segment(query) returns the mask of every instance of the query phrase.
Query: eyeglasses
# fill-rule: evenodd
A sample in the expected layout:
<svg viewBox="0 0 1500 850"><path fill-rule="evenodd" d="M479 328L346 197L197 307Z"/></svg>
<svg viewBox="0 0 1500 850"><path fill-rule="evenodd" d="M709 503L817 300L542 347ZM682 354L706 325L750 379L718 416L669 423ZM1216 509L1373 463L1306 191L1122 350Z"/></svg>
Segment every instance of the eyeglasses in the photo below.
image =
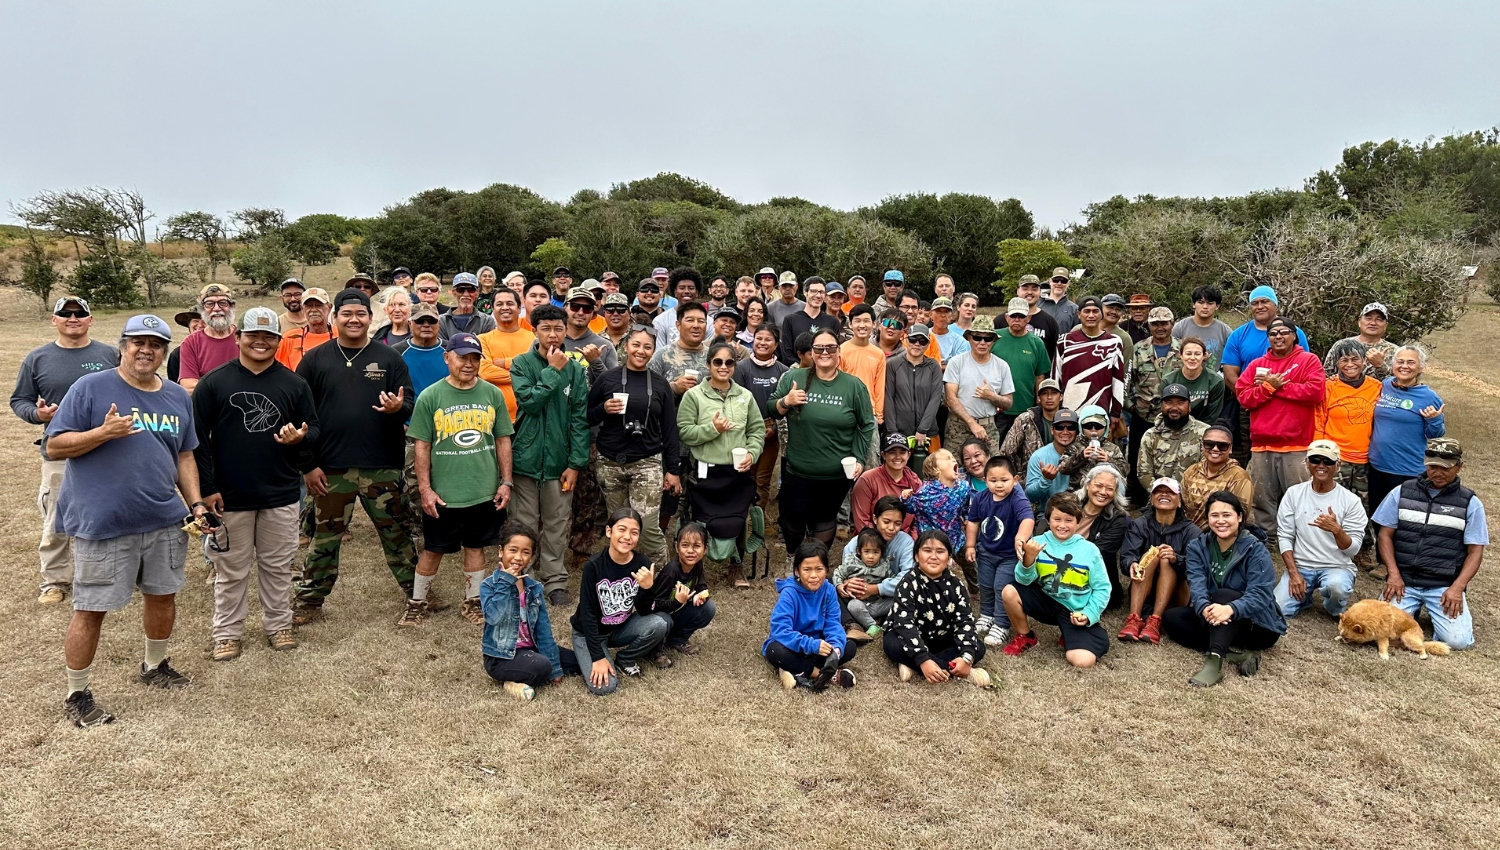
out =
<svg viewBox="0 0 1500 850"><path fill-rule="evenodd" d="M1231 446L1229 442L1209 440L1202 440L1202 446L1206 449L1212 451L1227 451Z"/></svg>
<svg viewBox="0 0 1500 850"><path fill-rule="evenodd" d="M80 310L65 310L54 313L54 315L58 317L69 318L86 318L90 316L90 313Z"/></svg>
<svg viewBox="0 0 1500 850"><path fill-rule="evenodd" d="M996 335L983 334L970 334L969 339L971 343L976 343L991 344L996 341L997 337Z"/></svg>
<svg viewBox="0 0 1500 850"><path fill-rule="evenodd" d="M438 293L440 289L436 287L417 287L416 292L424 294L429 294Z"/></svg>
<svg viewBox="0 0 1500 850"><path fill-rule="evenodd" d="M1079 431L1078 426L1070 423L1064 423L1062 424L1056 424L1052 427L1054 431Z"/></svg>
<svg viewBox="0 0 1500 850"><path fill-rule="evenodd" d="M811 350L816 354L827 355L834 354L839 351L839 345L825 345L814 345Z"/></svg>
<svg viewBox="0 0 1500 850"><path fill-rule="evenodd" d="M210 299L201 303L204 308L227 308L233 306L234 302L228 299Z"/></svg>
<svg viewBox="0 0 1500 850"><path fill-rule="evenodd" d="M577 312L593 312L595 308L594 304L581 302L569 302L567 306L570 311Z"/></svg>
<svg viewBox="0 0 1500 850"><path fill-rule="evenodd" d="M615 306L602 308L602 312L608 315L618 315L626 313L628 309L627 307Z"/></svg>
<svg viewBox="0 0 1500 850"><path fill-rule="evenodd" d="M900 330L905 328L905 324L902 320L893 318L885 318L880 321L881 326L884 328Z"/></svg>
<svg viewBox="0 0 1500 850"><path fill-rule="evenodd" d="M710 361L710 365L716 367L733 367L736 362L732 359L715 358Z"/></svg>
<svg viewBox="0 0 1500 850"><path fill-rule="evenodd" d="M1336 466L1338 461L1324 457L1307 457L1307 463L1311 465L1322 466Z"/></svg>
<svg viewBox="0 0 1500 850"><path fill-rule="evenodd" d="M1276 337L1292 335L1293 331L1285 329L1277 329L1268 332L1268 337Z"/></svg>

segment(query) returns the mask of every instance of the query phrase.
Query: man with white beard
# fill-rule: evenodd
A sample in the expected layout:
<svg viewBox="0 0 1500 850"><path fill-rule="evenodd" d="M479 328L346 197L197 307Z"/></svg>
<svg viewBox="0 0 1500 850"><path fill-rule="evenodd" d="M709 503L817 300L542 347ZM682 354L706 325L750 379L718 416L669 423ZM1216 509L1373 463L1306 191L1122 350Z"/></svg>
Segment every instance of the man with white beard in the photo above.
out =
<svg viewBox="0 0 1500 850"><path fill-rule="evenodd" d="M235 323L234 300L232 291L222 284L212 283L201 288L198 305L206 326L200 331L189 334L181 347L179 384L191 394L202 377L222 364L238 358L239 354Z"/></svg>

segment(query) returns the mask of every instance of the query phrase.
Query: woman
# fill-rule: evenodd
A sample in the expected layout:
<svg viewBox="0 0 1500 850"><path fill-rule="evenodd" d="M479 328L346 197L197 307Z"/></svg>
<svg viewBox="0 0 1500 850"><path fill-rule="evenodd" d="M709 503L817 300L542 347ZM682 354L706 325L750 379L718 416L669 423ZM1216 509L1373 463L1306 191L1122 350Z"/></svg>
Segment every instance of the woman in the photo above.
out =
<svg viewBox="0 0 1500 850"><path fill-rule="evenodd" d="M973 492L978 493L984 492L988 489L985 480L985 468L989 455L983 442L977 438L971 437L961 445L959 455L967 481Z"/></svg>
<svg viewBox="0 0 1500 850"><path fill-rule="evenodd" d="M1190 519L1202 530L1207 531L1207 497L1220 490L1230 491L1246 504L1253 504L1253 484L1247 471L1231 456L1233 435L1228 427L1214 425L1206 430L1202 439L1202 455L1200 461L1186 468L1181 479L1181 495L1184 509Z"/></svg>
<svg viewBox="0 0 1500 850"><path fill-rule="evenodd" d="M409 321L411 313L411 296L404 288L392 286L382 291L377 298L383 303L386 321L371 332L371 340L393 347L398 343L410 340L412 331Z"/></svg>
<svg viewBox="0 0 1500 850"><path fill-rule="evenodd" d="M507 523L500 532L499 567L480 586L480 601L484 616L482 647L484 669L511 695L526 701L533 699L535 688L545 684L559 684L564 676L559 650L554 639L543 584L525 574L532 563L538 546L535 532L517 523Z"/></svg>
<svg viewBox="0 0 1500 850"><path fill-rule="evenodd" d="M1179 483L1167 477L1154 481L1149 496L1151 511L1131 521L1126 531L1120 555L1121 578L1129 588L1129 613L1117 638L1123 640L1160 644L1163 612L1171 605L1180 606L1188 603L1187 587L1178 579L1188 545L1203 533L1183 512ZM1141 619L1147 598L1154 600L1150 615ZM1155 557L1143 561L1143 556L1152 548L1156 549Z"/></svg>
<svg viewBox="0 0 1500 850"><path fill-rule="evenodd" d="M493 298L496 285L496 271L491 267L482 265L476 274L479 290L475 300L475 311L491 315L493 309Z"/></svg>
<svg viewBox="0 0 1500 850"><path fill-rule="evenodd" d="M852 672L842 667L856 655L856 646L849 641L841 622L841 609L833 584L828 581L828 548L818 540L807 540L799 545L790 556L792 575L777 580L778 598L769 619L769 634L761 649L761 654L777 673L784 688L804 687L816 691L825 690L832 682L849 689L857 680Z"/></svg>
<svg viewBox="0 0 1500 850"><path fill-rule="evenodd" d="M1245 526L1246 512L1243 502L1231 492L1218 491L1206 501L1210 532L1187 545L1186 575L1190 599L1189 605L1167 609L1162 622L1168 637L1186 647L1205 653L1202 669L1189 680L1194 686L1208 687L1219 683L1223 677L1222 665L1227 660L1244 676L1253 676L1260 667L1260 651L1269 648L1286 632L1286 623L1273 598L1276 574L1264 543Z"/></svg>
<svg viewBox="0 0 1500 850"><path fill-rule="evenodd" d="M1206 345L1203 340L1196 337L1187 337L1181 341L1179 354L1182 366L1167 373L1162 380L1162 387L1177 383L1184 385L1188 390L1192 417L1202 422L1211 424L1219 419L1225 400L1224 380L1219 371L1204 369L1207 358Z"/></svg>
<svg viewBox="0 0 1500 850"><path fill-rule="evenodd" d="M755 334L762 326L766 326L766 306L764 301L757 296L752 296L742 308L743 322L744 327L737 333L737 339L746 346L753 346ZM779 342L779 329L777 329L777 337Z"/></svg>
<svg viewBox="0 0 1500 850"><path fill-rule="evenodd" d="M1083 476L1074 494L1083 507L1083 514L1074 533L1093 544L1099 549L1107 574L1112 577L1117 574L1117 562L1130 519L1127 507L1124 478L1116 468L1108 464L1099 464L1088 470ZM1120 607L1124 600L1124 593L1120 583L1111 579L1112 593L1107 609ZM1045 529L1045 523L1039 519L1037 533Z"/></svg>
<svg viewBox="0 0 1500 850"><path fill-rule="evenodd" d="M1375 406L1383 391L1382 383L1367 375L1365 370L1368 348L1356 338L1347 338L1334 343L1327 354L1327 362L1334 364L1334 376L1326 379L1324 403L1315 410L1314 439L1328 439L1340 448L1340 460L1337 482L1364 499L1369 493L1368 463ZM1372 511L1379 503L1370 502L1366 511ZM1365 538L1366 548L1373 543L1370 535Z"/></svg>
<svg viewBox="0 0 1500 850"><path fill-rule="evenodd" d="M659 520L663 490L680 493L680 446L675 396L664 380L646 367L655 351L655 336L648 330L636 329L626 338L624 366L601 374L589 391L587 413L589 425L597 429L596 444L599 455L594 472L604 499L606 512L611 514L628 505L644 518L639 549L656 564L665 561L668 553ZM510 299L507 294L501 297L502 305Z"/></svg>
<svg viewBox="0 0 1500 850"><path fill-rule="evenodd" d="M742 541L747 515L756 495L756 481L750 472L764 449L765 421L752 393L733 381L736 363L731 345L717 341L708 349L708 381L697 384L683 394L676 420L682 445L692 454L689 463L690 486L687 493L691 519L706 525L710 539L710 558L729 561L728 577L738 589L750 587L742 572Z"/></svg>
<svg viewBox="0 0 1500 850"><path fill-rule="evenodd" d="M968 595L962 580L948 569L953 553L949 539L941 530L931 529L921 533L916 542L916 568L907 573L897 585L894 602L882 640L882 648L887 657L898 666L898 676L902 682L911 680L918 672L928 683L939 684L956 677L982 687L990 684L989 673L975 666L985 655L985 647L976 631Z"/></svg>
<svg viewBox="0 0 1500 850"><path fill-rule="evenodd" d="M876 425L870 393L862 381L838 369L840 345L835 333L823 329L813 337L812 367L790 369L783 377L771 401L770 415L787 420L788 438L783 459L779 522L785 547L794 552L809 535L828 546L835 536L839 509L862 468L875 435Z"/></svg>
<svg viewBox="0 0 1500 850"><path fill-rule="evenodd" d="M1389 492L1408 480L1418 477L1425 471L1424 453L1427 440L1445 435L1443 401L1434 391L1420 380L1427 361L1427 352L1418 345L1408 344L1397 348L1392 365L1392 375L1384 380L1380 395L1375 405L1369 452L1369 504L1373 512Z"/></svg>

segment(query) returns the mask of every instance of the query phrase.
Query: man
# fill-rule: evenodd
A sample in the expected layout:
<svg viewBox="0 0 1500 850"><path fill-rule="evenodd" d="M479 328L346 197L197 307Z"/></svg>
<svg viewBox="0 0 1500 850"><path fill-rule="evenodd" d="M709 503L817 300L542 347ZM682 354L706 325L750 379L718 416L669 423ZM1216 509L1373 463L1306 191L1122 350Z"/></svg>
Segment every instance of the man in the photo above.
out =
<svg viewBox="0 0 1500 850"><path fill-rule="evenodd" d="M411 271L405 267L398 267L392 271L392 285L400 287L404 289L410 290L413 285L413 276Z"/></svg>
<svg viewBox="0 0 1500 850"><path fill-rule="evenodd" d="M1138 467L1142 437L1157 421L1163 409L1162 384L1165 374L1181 368L1180 343L1170 336L1174 316L1168 307L1159 306L1149 309L1146 325L1150 335L1134 346L1126 387L1126 403L1130 414L1129 423L1128 457L1132 470ZM1142 475L1131 481L1128 494L1131 501L1144 504L1148 494L1147 486L1162 475ZM1196 436L1189 457L1197 457Z"/></svg>
<svg viewBox="0 0 1500 850"><path fill-rule="evenodd" d="M495 329L479 336L483 355L480 367L481 378L497 387L505 398L508 414L514 422L517 411L510 367L514 358L529 349L535 341L535 335L521 325L519 300L513 292L507 289L495 291L493 316L497 325ZM626 299L621 294L618 298L622 304Z"/></svg>
<svg viewBox="0 0 1500 850"><path fill-rule="evenodd" d="M469 273L460 273L454 277L451 289L457 305L444 313L440 314L439 327L440 336L446 340L454 334L462 332L477 336L495 329L496 323L492 315L476 311L476 304L479 290L477 277Z"/></svg>
<svg viewBox="0 0 1500 850"><path fill-rule="evenodd" d="M569 291L567 302L567 326L562 344L565 352L585 369L587 380L590 386L606 370L617 368L619 364L617 353L608 340L591 330L589 326L594 316L596 303L591 293L580 287Z"/></svg>
<svg viewBox="0 0 1500 850"><path fill-rule="evenodd" d="M903 314L897 308L891 308L876 317L878 324L874 341L885 357L897 355L901 351L904 340L904 331L908 324Z"/></svg>
<svg viewBox="0 0 1500 850"><path fill-rule="evenodd" d="M1017 289L1017 297L1024 299L1028 306L1027 331L1037 337L1044 343L1049 362L1054 361L1056 357L1056 350L1062 336L1055 319L1040 307L1040 282L1037 276L1028 274L1021 277Z"/></svg>
<svg viewBox="0 0 1500 850"><path fill-rule="evenodd" d="M81 377L119 367L119 350L90 339L92 316L88 301L76 296L63 296L55 301L51 321L58 338L28 353L21 363L11 401L11 408L17 417L32 425L49 426L69 390ZM37 502L43 518L39 547L41 583L37 602L45 605L62 603L70 590L73 579L73 556L70 538L56 531L57 499L64 481L67 465L62 458L50 458L42 447L40 485ZM38 439L35 444L43 447L44 440Z"/></svg>
<svg viewBox="0 0 1500 850"><path fill-rule="evenodd" d="M992 348L992 354L1006 362L1010 370L1015 390L1011 410L1017 413L1031 408L1035 403L1035 388L1040 380L1050 374L1051 364L1044 340L1030 332L1031 304L1019 296L1008 301L1005 319L1007 327L1005 332L999 334ZM1016 417L1015 413L1008 411L997 416L997 429L1003 441Z"/></svg>
<svg viewBox="0 0 1500 850"><path fill-rule="evenodd" d="M880 498L889 495L903 500L910 497L911 493L922 484L922 480L909 464L911 454L907 435L890 431L881 442L881 456L882 463L862 473L853 484L850 495L851 516L854 528L861 529L874 526L873 507ZM901 533L910 534L915 517L908 511L903 521Z"/></svg>
<svg viewBox="0 0 1500 850"><path fill-rule="evenodd" d="M1368 517L1357 495L1338 484L1336 480L1340 457L1338 445L1328 440L1317 440L1309 445L1306 456L1309 480L1288 488L1278 508L1277 525L1280 554L1285 571L1274 591L1276 602L1285 618L1293 617L1312 604L1312 592L1321 590L1324 610L1337 620L1354 600L1355 565L1351 559L1360 549Z"/></svg>
<svg viewBox="0 0 1500 850"><path fill-rule="evenodd" d="M311 388L321 430L305 481L313 506L315 530L296 588L293 623L299 626L323 620L325 603L338 580L342 538L351 521L356 501L361 502L379 537L387 566L406 599L411 596L416 558L414 543L402 528L408 522L402 496L405 430L414 402L415 390L404 358L387 346L369 341L367 332L371 317L370 299L363 291L347 288L333 299L335 339L306 353L296 370Z"/></svg>
<svg viewBox="0 0 1500 850"><path fill-rule="evenodd" d="M682 267L672 271L668 277L668 290L674 298L672 305L653 320L653 327L657 337L657 350L668 348L676 341L677 309L680 304L697 301L702 282L700 273L695 269L688 267Z"/></svg>
<svg viewBox="0 0 1500 850"><path fill-rule="evenodd" d="M1462 445L1454 438L1442 437L1426 441L1424 474L1391 491L1382 501L1372 518L1378 529L1378 550L1388 574L1381 598L1414 615L1425 609L1433 625L1434 637L1456 651L1469 648L1474 644L1472 619L1465 591L1479 569L1488 540L1486 513L1480 498L1459 482L1463 459Z"/></svg>
<svg viewBox="0 0 1500 850"><path fill-rule="evenodd" d="M919 471L929 452L930 439L938 434L938 413L945 399L944 370L940 363L925 353L931 338L928 329L923 324L914 324L907 329L903 354L887 358L885 365L885 432L910 435L911 453L909 463Z"/></svg>
<svg viewBox="0 0 1500 850"><path fill-rule="evenodd" d="M1174 383L1166 387L1159 402L1160 412L1153 420L1154 424L1143 433L1138 449L1136 462L1131 465L1140 484L1141 492L1149 494L1150 483L1162 478L1180 480L1185 470L1199 459L1202 440L1209 425L1192 417L1190 411L1190 393L1184 385Z"/></svg>
<svg viewBox="0 0 1500 850"><path fill-rule="evenodd" d="M938 342L940 354L940 362L945 368L954 356L969 350L968 344L963 335L963 331L952 324L955 314L951 299L941 296L934 299L931 310L933 319L932 336Z"/></svg>
<svg viewBox="0 0 1500 850"><path fill-rule="evenodd" d="M703 306L695 302L685 302L677 307L677 339L669 347L657 349L649 363L649 369L667 380L678 399L705 377L707 370L707 317Z"/></svg>
<svg viewBox="0 0 1500 850"><path fill-rule="evenodd" d="M174 317L174 323L187 330L188 335L201 331L205 324L200 310L196 304L186 310L178 312ZM180 345L168 354L166 372L168 380L178 384L180 377L180 365L181 347Z"/></svg>
<svg viewBox="0 0 1500 850"><path fill-rule="evenodd" d="M354 289L364 293L373 300L378 291L378 286L374 279L368 274L361 272L357 272L345 282L345 288Z"/></svg>
<svg viewBox="0 0 1500 850"><path fill-rule="evenodd" d="M604 290L606 297L611 294L621 293L621 280L618 274L612 271L605 271L601 276L599 280Z"/></svg>
<svg viewBox="0 0 1500 850"><path fill-rule="evenodd" d="M1070 489L1070 476L1061 472L1059 468L1062 459L1072 444L1078 439L1080 428L1078 414L1066 408L1061 408L1055 413L1051 425L1052 441L1038 448L1028 459L1024 484L1024 491L1036 511L1042 510L1051 496Z"/></svg>
<svg viewBox="0 0 1500 850"><path fill-rule="evenodd" d="M312 394L307 382L274 359L282 335L278 318L269 308L255 307L247 311L236 333L239 357L203 378L192 397L198 445L194 453L204 504L222 522L222 531L214 531L205 552L214 564L212 635L212 660L226 663L241 656L248 609L247 592L251 568L257 566L263 632L270 649L283 652L298 647L292 624L292 589L298 545L302 476L305 459L302 443L316 444L320 431Z"/></svg>
<svg viewBox="0 0 1500 850"><path fill-rule="evenodd" d="M328 323L330 298L325 290L315 287L306 290L301 299L306 320L302 327L286 329L276 353L276 359L288 368L295 370L308 351L333 339L333 327Z"/></svg>
<svg viewBox="0 0 1500 850"><path fill-rule="evenodd" d="M797 297L798 277L790 270L781 273L778 283L778 299L766 301L767 322L778 328L782 328L787 317L805 309L807 304Z"/></svg>
<svg viewBox="0 0 1500 850"><path fill-rule="evenodd" d="M1315 410L1326 395L1321 360L1297 344L1296 328L1289 320L1278 316L1268 324L1269 352L1250 361L1236 383L1235 390L1240 406L1250 412L1251 460L1248 470L1255 485L1255 523L1265 529L1273 529L1278 505L1287 488L1306 480L1306 450L1313 437Z"/></svg>
<svg viewBox="0 0 1500 850"><path fill-rule="evenodd" d="M886 357L882 349L871 341L875 320L873 308L867 304L858 304L847 315L851 337L840 345L840 370L853 376L864 384L869 394L877 426L883 426L886 391L885 383L887 378ZM873 465L869 457L862 460L867 467ZM786 341L784 336L781 341L785 347Z"/></svg>
<svg viewBox="0 0 1500 850"><path fill-rule="evenodd" d="M1056 321L1060 334L1067 334L1079 324L1079 305L1068 299L1068 292L1072 279L1070 270L1060 266L1053 269L1049 281L1050 293L1042 299L1041 309Z"/></svg>
<svg viewBox="0 0 1500 850"><path fill-rule="evenodd" d="M1122 416L1126 364L1120 339L1102 328L1102 306L1099 298L1087 295L1077 305L1078 326L1063 336L1054 366L1053 375L1063 390L1063 407L1073 410L1089 405L1096 405L1104 409L1117 430Z"/></svg>
<svg viewBox="0 0 1500 850"><path fill-rule="evenodd" d="M1102 325L1104 329L1120 338L1127 365L1133 357L1134 341L1129 334L1121 326L1121 320L1126 304L1125 300L1117 294L1111 293L1103 296L1101 300L1102 311Z"/></svg>
<svg viewBox="0 0 1500 850"><path fill-rule="evenodd" d="M856 304L866 303L867 286L865 278L857 274L850 277L846 285L846 292L848 297L842 308L846 317Z"/></svg>
<svg viewBox="0 0 1500 850"><path fill-rule="evenodd" d="M1227 389L1235 387L1243 369L1254 359L1265 355L1269 347L1267 332L1270 323L1278 316L1279 298L1270 286L1262 285L1254 288L1248 297L1251 320L1234 329L1226 339L1220 361L1220 367ZM1241 410L1234 392L1226 393L1226 404L1220 419L1235 428L1235 442L1238 449L1237 459L1243 464L1248 462L1249 444L1248 419ZM1307 350L1308 345L1304 333L1297 329L1297 343Z"/></svg>
<svg viewBox="0 0 1500 850"><path fill-rule="evenodd" d="M979 299L975 293L960 293L956 301L957 318L954 322L962 332L967 332L977 314Z"/></svg>
<svg viewBox="0 0 1500 850"><path fill-rule="evenodd" d="M1205 370L1217 370L1220 364L1225 342L1232 331L1227 324L1215 317L1222 302L1222 293L1218 287L1205 285L1194 288L1192 292L1193 311L1191 315L1180 320L1173 326L1172 337L1179 341L1192 336L1203 341L1206 353Z"/></svg>
<svg viewBox="0 0 1500 850"><path fill-rule="evenodd" d="M202 287L197 304L206 324L200 333L190 334L181 346L180 385L190 393L205 374L239 356L235 334L233 293L229 288L220 284L212 283Z"/></svg>
<svg viewBox="0 0 1500 850"><path fill-rule="evenodd" d="M568 293L573 287L573 276L570 270L564 266L557 266L552 273L552 287L551 302L555 307L564 308Z"/></svg>
<svg viewBox="0 0 1500 850"><path fill-rule="evenodd" d="M837 322L842 336L847 332L845 317L844 305L847 299L847 294L843 285L836 281L827 281L825 285L825 312Z"/></svg>
<svg viewBox="0 0 1500 850"><path fill-rule="evenodd" d="M1397 346L1386 338L1389 310L1382 302L1372 302L1364 306L1359 321L1359 334L1346 339L1359 341L1367 349L1364 373L1378 381L1382 381L1391 375ZM1325 366L1325 376L1331 379L1337 375L1337 362L1330 357Z"/></svg>
<svg viewBox="0 0 1500 850"><path fill-rule="evenodd" d="M990 316L977 316L965 336L970 345L970 351L957 355L944 371L945 399L950 415L942 444L956 450L971 436L982 441L987 451L994 454L1002 443L995 416L1011 410L1015 391L1012 372L1007 362L993 355L992 350L998 336Z"/></svg>
<svg viewBox="0 0 1500 850"><path fill-rule="evenodd" d="M709 317L712 324L712 334L710 338L710 345L721 342L731 347L736 365L750 355L750 350L737 337L738 329L743 315L733 305L724 305L712 311Z"/></svg>
<svg viewBox="0 0 1500 850"><path fill-rule="evenodd" d="M947 298L951 300L954 296L956 292L956 288L953 278L949 275L945 273L940 273L935 277L934 286L934 299L939 298Z"/></svg>
<svg viewBox="0 0 1500 850"><path fill-rule="evenodd" d="M511 368L518 410L515 424L513 465L515 486L511 508L517 521L538 531L541 546L532 573L546 588L549 606L560 609L573 603L567 588L567 548L573 493L579 474L588 468L590 448L587 418L587 380L582 366L565 352L566 320L561 310L545 304L531 316L537 342L526 352L514 358ZM687 314L702 317L702 309Z"/></svg>
<svg viewBox="0 0 1500 850"><path fill-rule="evenodd" d="M445 314L451 307L440 302L442 286L440 279L432 273L424 272L417 276L414 283L414 289L418 301L432 305L439 315Z"/></svg>
<svg viewBox="0 0 1500 850"><path fill-rule="evenodd" d="M625 355L624 347L632 326L629 314L629 300L623 293L616 292L605 295L600 311L604 319L605 328L601 334L616 353L618 361L623 362Z"/></svg>
<svg viewBox="0 0 1500 850"><path fill-rule="evenodd" d="M408 434L415 444L415 471L422 509L423 549L418 559L412 594L397 625L401 627L419 627L429 612L429 591L444 555L462 551L465 593L459 613L476 626L485 624L478 593L486 572L484 547L498 545L501 525L512 494L512 426L500 390L478 378L483 349L476 336L461 331L445 341L448 375L421 392L414 407Z"/></svg>
<svg viewBox="0 0 1500 850"><path fill-rule="evenodd" d="M727 305L730 292L728 278L721 274L713 277L710 281L708 287L708 298L705 304L706 309L713 312Z"/></svg>
<svg viewBox="0 0 1500 850"><path fill-rule="evenodd" d="M920 321L919 311L920 307L920 298L914 290L903 290L897 295L896 305L903 316L908 326L916 324Z"/></svg>
<svg viewBox="0 0 1500 850"><path fill-rule="evenodd" d="M282 282L280 289L280 296L285 311L278 316L278 325L283 330L289 330L294 327L299 328L305 327L307 323L307 318L302 305L302 298L306 288L298 278L289 278Z"/></svg>
<svg viewBox="0 0 1500 850"><path fill-rule="evenodd" d="M1233 434L1230 429L1222 425L1211 425L1205 430L1201 441L1202 451L1200 460L1187 468L1181 476L1183 507L1189 518L1204 531L1208 531L1207 514L1207 498L1215 492L1225 489L1237 496L1243 505L1254 505L1254 487L1248 474L1231 455Z"/></svg>
<svg viewBox="0 0 1500 850"><path fill-rule="evenodd" d="M1123 323L1122 328L1130 336L1132 343L1138 343L1150 336L1151 332L1149 326L1149 314L1153 307L1150 297L1143 293L1136 293L1131 295L1126 305L1129 315L1129 319Z"/></svg>
<svg viewBox="0 0 1500 850"><path fill-rule="evenodd" d="M661 305L661 286L654 278L645 278L639 282L636 295L636 300L641 310L636 319L637 323L649 328L654 328L655 320L664 313L664 309Z"/></svg>
<svg viewBox="0 0 1500 850"><path fill-rule="evenodd" d="M405 360L413 385L414 392L418 395L429 386L447 376L448 370L440 330L440 320L431 304L420 303L412 308L410 320L412 337L399 342L391 348Z"/></svg>
<svg viewBox="0 0 1500 850"><path fill-rule="evenodd" d="M184 583L186 536L181 529L185 501L195 521L206 515L192 452L197 442L188 392L158 376L172 334L166 321L154 315L130 316L121 335L119 367L82 376L68 390L46 429L45 455L68 463L58 500L56 531L71 537L75 562L73 612L65 638L67 689L64 712L79 728L113 722L114 716L94 702L89 682L105 613L125 608L137 588L141 591L146 649L137 681L150 686L168 688L189 685L189 679L170 666L166 651L175 621L175 596Z"/></svg>
<svg viewBox="0 0 1500 850"><path fill-rule="evenodd" d="M882 314L887 310L899 308L899 296L905 288L904 275L901 271L893 269L884 273L882 282L883 294L879 296L872 306L877 316Z"/></svg>
<svg viewBox="0 0 1500 850"><path fill-rule="evenodd" d="M839 324L824 310L825 296L825 286L822 278L815 275L806 279L803 283L805 299L802 309L787 315L780 324L782 344L780 356L782 362L791 365L795 362L795 352L792 344L796 337L803 333L817 333L825 329L837 332Z"/></svg>
<svg viewBox="0 0 1500 850"><path fill-rule="evenodd" d="M1062 393L1056 381L1050 378L1045 378L1036 385L1036 405L1018 414L1014 420L1008 433L1005 437L998 453L1015 458L1018 468L1024 469L1030 457L1038 448L1052 441L1051 424L1056 413L1061 407Z"/></svg>

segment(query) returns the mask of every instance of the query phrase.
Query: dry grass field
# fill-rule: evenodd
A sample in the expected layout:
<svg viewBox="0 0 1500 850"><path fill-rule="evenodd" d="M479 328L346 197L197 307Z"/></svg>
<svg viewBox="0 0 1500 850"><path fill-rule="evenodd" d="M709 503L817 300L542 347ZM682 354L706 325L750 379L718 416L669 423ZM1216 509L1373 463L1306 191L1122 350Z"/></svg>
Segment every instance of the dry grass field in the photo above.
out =
<svg viewBox="0 0 1500 850"><path fill-rule="evenodd" d="M721 619L700 636L703 654L625 684L615 697L591 698L576 677L524 704L511 701L482 673L478 632L450 609L416 633L395 633L401 600L380 560L367 519L359 521L326 622L302 630L300 651L273 655L261 641L253 606L245 656L227 665L208 661L210 594L195 558L180 602L172 662L195 679L182 693L150 692L130 680L142 652L139 602L107 620L94 674L94 691L120 721L84 732L62 721L62 636L69 612L36 605L35 429L1 416L0 544L9 577L0 610L0 847L684 847L1337 848L1493 847L1500 843L1500 654L1500 574L1491 558L1471 592L1479 648L1426 662L1399 651L1390 661L1333 642L1334 626L1321 612L1303 614L1254 679L1230 678L1207 692L1186 686L1198 657L1176 646L1116 645L1092 672L1070 671L1043 627L1042 645L1022 658L989 657L998 689L902 684L874 646L856 658L857 689L819 695L783 691L757 653L775 593L768 581L745 593L715 586ZM1438 340L1432 382L1448 401L1448 422L1471 452L1464 479L1493 506L1500 505L1493 423L1500 419L1500 383L1490 342L1500 336L1500 310L1485 302ZM51 337L33 304L0 291L0 376L9 384L22 354ZM438 584L449 599L460 595L458 568L450 559ZM112 341L124 316L99 317L96 338ZM1376 585L1361 577L1359 593L1373 596ZM553 612L561 636L569 612Z"/></svg>

